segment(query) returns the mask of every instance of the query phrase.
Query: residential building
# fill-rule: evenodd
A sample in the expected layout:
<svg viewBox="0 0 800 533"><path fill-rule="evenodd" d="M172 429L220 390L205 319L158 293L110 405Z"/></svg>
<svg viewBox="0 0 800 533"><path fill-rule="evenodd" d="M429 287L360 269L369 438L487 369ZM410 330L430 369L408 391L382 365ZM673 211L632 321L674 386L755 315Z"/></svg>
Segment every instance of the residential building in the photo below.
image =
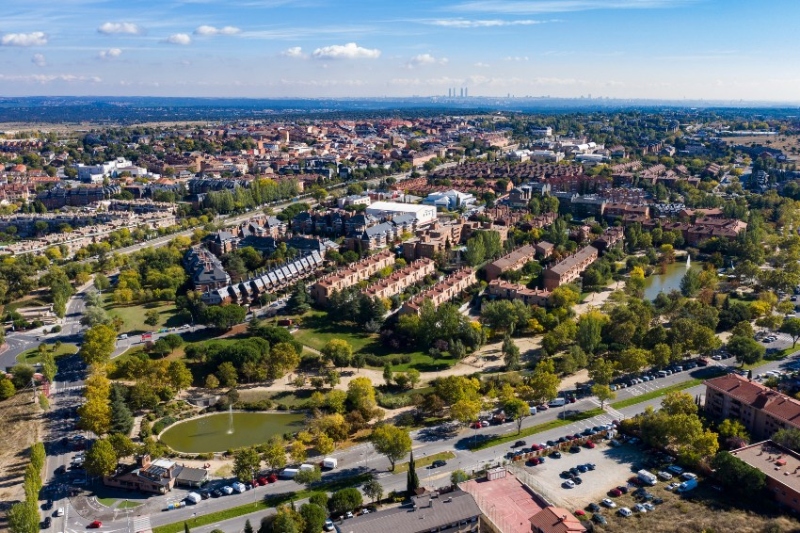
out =
<svg viewBox="0 0 800 533"><path fill-rule="evenodd" d="M389 218L395 215L410 214L414 215L417 225L422 225L430 223L436 220L437 216L435 207L426 205L410 204L380 201L373 203L366 208L366 214L381 218Z"/></svg>
<svg viewBox="0 0 800 533"><path fill-rule="evenodd" d="M361 205L368 206L371 204L371 200L370 196L365 194L366 195L351 195L340 198L336 201L339 208L343 208L349 206L357 206Z"/></svg>
<svg viewBox="0 0 800 533"><path fill-rule="evenodd" d="M372 284L362 292L370 297L385 298L389 298L400 293L408 287L422 281L426 276L434 274L436 270L434 261L427 258L421 258L394 272L388 277L380 280Z"/></svg>
<svg viewBox="0 0 800 533"><path fill-rule="evenodd" d="M538 257L542 259L547 259L552 255L554 248L554 244L546 241L540 241L534 245L534 248Z"/></svg>
<svg viewBox="0 0 800 533"><path fill-rule="evenodd" d="M769 439L776 430L789 428L800 429L800 401L768 388L761 384L734 373L704 381L706 391L704 409L709 416L722 420L728 418L739 420L746 427L749 434L755 439Z"/></svg>
<svg viewBox="0 0 800 533"><path fill-rule="evenodd" d="M206 291L201 297L202 301L208 305L213 305L233 303L238 304L246 304L254 302L263 294L286 288L301 279L311 276L324 266L324 257L317 250L298 257L281 265L272 268L268 270L254 273L237 283L230 284L213 290Z"/></svg>
<svg viewBox="0 0 800 533"><path fill-rule="evenodd" d="M502 299L516 300L520 300L527 305L531 306L534 305L544 307L548 305L551 292L547 290L537 289L530 289L523 285L511 283L499 279L495 279L488 284L487 292L489 296Z"/></svg>
<svg viewBox="0 0 800 533"><path fill-rule="evenodd" d="M463 193L454 189L442 192L434 192L430 194L421 202L426 205L431 205L437 208L441 208L447 210L454 210L464 207L468 207L476 203L476 198L470 193Z"/></svg>
<svg viewBox="0 0 800 533"><path fill-rule="evenodd" d="M532 533L585 533L586 527L571 512L566 509L553 506L548 506L538 513L529 519Z"/></svg>
<svg viewBox="0 0 800 533"><path fill-rule="evenodd" d="M318 304L324 305L333 291L341 291L351 287L362 281L367 279L385 267L393 265L395 261L395 256L391 251L387 250L368 257L340 269L335 272L324 277L312 286L310 290L312 299Z"/></svg>
<svg viewBox="0 0 800 533"><path fill-rule="evenodd" d="M418 295L414 298L404 303L400 311L401 314L414 313L418 314L422 305L425 300L431 300L435 307L454 299L468 288L477 282L475 272L470 268L463 268L456 271L442 280L436 283L433 287Z"/></svg>
<svg viewBox="0 0 800 533"><path fill-rule="evenodd" d="M462 239L463 218L455 221L444 223L438 221L424 229L417 231L415 237L403 242L403 256L408 261L425 257L433 260L438 253L444 253L447 249L460 243Z"/></svg>
<svg viewBox="0 0 800 533"><path fill-rule="evenodd" d="M151 461L150 455L144 455L137 458L136 464L118 468L114 474L102 477L105 486L158 494L165 494L171 491L175 485L189 487L199 487L208 481L208 470L186 467L168 459L158 459Z"/></svg>
<svg viewBox="0 0 800 533"><path fill-rule="evenodd" d="M199 246L195 246L188 250L183 259L184 265L192 280L193 285L196 290L206 292L210 290L221 288L230 284L231 279L223 267L219 259L209 251Z"/></svg>
<svg viewBox="0 0 800 533"><path fill-rule="evenodd" d="M624 240L624 228L620 226L613 226L606 228L600 236L592 242L592 246L598 249L601 254L603 254L617 244Z"/></svg>
<svg viewBox="0 0 800 533"><path fill-rule="evenodd" d="M545 270L542 275L545 289L551 291L562 285L570 283L578 279L585 269L595 261L599 256L599 250L591 245L583 248L574 254L564 259L554 266Z"/></svg>
<svg viewBox="0 0 800 533"><path fill-rule="evenodd" d="M346 526L339 529L348 533L374 533L380 531L389 531L393 533L428 533L432 531L443 533L476 533L481 531L479 521L481 511L471 495L457 489L453 491L440 494L436 493L426 493L412 497L411 504L362 515L346 520Z"/></svg>
<svg viewBox="0 0 800 533"><path fill-rule="evenodd" d="M486 280L491 281L499 278L503 273L520 269L528 262L534 260L537 252L534 246L528 245L519 248L485 266Z"/></svg>
<svg viewBox="0 0 800 533"><path fill-rule="evenodd" d="M800 455L793 451L768 440L749 445L731 452L731 454L750 466L759 470L766 476L766 485L767 491L780 505L785 506L795 513L800 512Z"/></svg>

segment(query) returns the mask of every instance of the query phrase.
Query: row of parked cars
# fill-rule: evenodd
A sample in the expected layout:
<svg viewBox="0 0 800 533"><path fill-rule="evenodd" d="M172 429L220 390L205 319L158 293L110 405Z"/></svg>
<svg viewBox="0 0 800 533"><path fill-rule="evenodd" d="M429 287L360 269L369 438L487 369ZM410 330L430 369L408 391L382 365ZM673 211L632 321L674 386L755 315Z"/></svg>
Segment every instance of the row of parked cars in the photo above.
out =
<svg viewBox="0 0 800 533"><path fill-rule="evenodd" d="M215 498L236 493L242 493L260 486L278 482L278 476L272 472L271 474L259 477L247 483L235 482L228 485L223 485L215 487L211 487L193 492L189 493L185 499L186 503L199 503L199 501L211 498Z"/></svg>

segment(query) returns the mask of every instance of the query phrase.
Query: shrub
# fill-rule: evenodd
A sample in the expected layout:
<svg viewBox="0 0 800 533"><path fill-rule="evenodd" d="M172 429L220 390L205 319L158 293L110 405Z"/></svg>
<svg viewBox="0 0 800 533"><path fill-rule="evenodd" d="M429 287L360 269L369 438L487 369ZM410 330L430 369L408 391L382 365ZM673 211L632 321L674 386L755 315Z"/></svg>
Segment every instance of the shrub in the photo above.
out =
<svg viewBox="0 0 800 533"><path fill-rule="evenodd" d="M165 428L177 421L174 417L167 416L157 421L154 425L152 429L153 433L157 435L161 433Z"/></svg>

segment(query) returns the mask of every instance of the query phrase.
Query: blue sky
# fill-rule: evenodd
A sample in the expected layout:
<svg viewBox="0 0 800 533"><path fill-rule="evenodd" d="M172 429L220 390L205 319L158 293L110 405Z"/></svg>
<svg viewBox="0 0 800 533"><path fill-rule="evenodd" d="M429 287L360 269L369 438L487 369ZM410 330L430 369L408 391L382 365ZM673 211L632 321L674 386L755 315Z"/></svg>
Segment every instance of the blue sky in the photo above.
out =
<svg viewBox="0 0 800 533"><path fill-rule="evenodd" d="M795 30L800 14L799 0L182 0L3 0L0 16L0 95L138 95L171 96L315 97L446 95L449 88L467 87L471 96L534 96L640 98L800 101L800 53Z"/></svg>

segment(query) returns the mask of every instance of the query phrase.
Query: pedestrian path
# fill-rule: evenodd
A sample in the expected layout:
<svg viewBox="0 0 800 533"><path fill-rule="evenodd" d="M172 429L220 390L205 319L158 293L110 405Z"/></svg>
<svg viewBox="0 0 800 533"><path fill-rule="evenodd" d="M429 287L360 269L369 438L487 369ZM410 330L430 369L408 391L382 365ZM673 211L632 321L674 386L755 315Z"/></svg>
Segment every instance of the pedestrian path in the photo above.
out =
<svg viewBox="0 0 800 533"><path fill-rule="evenodd" d="M149 516L138 516L133 518L132 525L133 523L133 533L151 533L152 529Z"/></svg>

